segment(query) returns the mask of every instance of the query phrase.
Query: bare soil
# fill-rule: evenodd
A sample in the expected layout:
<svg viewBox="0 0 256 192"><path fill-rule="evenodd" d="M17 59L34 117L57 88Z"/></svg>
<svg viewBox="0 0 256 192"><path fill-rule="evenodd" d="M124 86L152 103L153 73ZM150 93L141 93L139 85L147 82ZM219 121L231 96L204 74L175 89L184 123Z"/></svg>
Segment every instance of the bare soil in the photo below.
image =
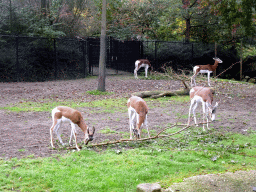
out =
<svg viewBox="0 0 256 192"><path fill-rule="evenodd" d="M133 92L151 90L176 90L184 87L180 81L154 80L135 80L133 76L129 75L121 76L108 76L106 80L106 90L109 92L114 92L114 94L103 96L88 95L85 91L96 90L98 82L97 78L93 78L73 80L41 82L0 83L0 107L21 102L30 101L41 102L48 99L56 101L70 100L88 102L99 99L114 98L124 97L128 99ZM59 142L55 141L55 145L58 150L50 148L50 136L49 129L52 124L51 116L50 112L12 112L0 109L0 123L1 127L0 134L0 158L8 159L14 157L21 158L30 155L34 157L40 157L51 156L52 154L69 152L71 150L63 150L58 144ZM236 132L246 134L250 130L256 130L256 118L255 114L256 104L256 85L229 83L215 83L214 87L216 92L215 101L219 102L217 114L217 121L210 124L211 128ZM97 143L108 140L110 141L120 139L124 134L129 135L128 116L126 112L106 113L91 113L89 108L79 108L89 126L96 126L95 138L91 143ZM177 122L186 123L187 119L181 116L188 115L189 103L179 104L172 102L165 106L155 104L153 100L151 104L155 106L150 108L148 116L149 125L149 129L158 131L167 124ZM66 143L70 134L70 126L65 124L62 138ZM100 130L108 128L115 131L117 133L107 134L101 133ZM78 129L78 142L83 142L83 137L82 132Z"/></svg>

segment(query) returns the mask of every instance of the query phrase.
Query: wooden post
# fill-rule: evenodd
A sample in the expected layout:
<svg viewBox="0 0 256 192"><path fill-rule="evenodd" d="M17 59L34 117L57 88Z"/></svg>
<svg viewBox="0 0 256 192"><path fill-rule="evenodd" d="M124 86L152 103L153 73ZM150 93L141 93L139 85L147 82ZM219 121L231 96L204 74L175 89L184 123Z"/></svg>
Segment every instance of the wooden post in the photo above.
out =
<svg viewBox="0 0 256 192"><path fill-rule="evenodd" d="M56 38L53 39L54 49L54 76L56 81L57 79L57 72L58 74L57 69L58 71L57 66L57 55L56 42Z"/></svg>
<svg viewBox="0 0 256 192"><path fill-rule="evenodd" d="M240 57L240 81L241 81L243 77L242 72L242 67L243 57L243 53L242 42L241 40L241 44Z"/></svg>
<svg viewBox="0 0 256 192"><path fill-rule="evenodd" d="M217 57L217 42L215 42L215 57ZM216 72L217 68L213 73L213 76L216 77Z"/></svg>
<svg viewBox="0 0 256 192"><path fill-rule="evenodd" d="M20 37L16 36L16 78L17 82L20 82L20 78L21 80L20 76L20 72L19 57L19 38Z"/></svg>

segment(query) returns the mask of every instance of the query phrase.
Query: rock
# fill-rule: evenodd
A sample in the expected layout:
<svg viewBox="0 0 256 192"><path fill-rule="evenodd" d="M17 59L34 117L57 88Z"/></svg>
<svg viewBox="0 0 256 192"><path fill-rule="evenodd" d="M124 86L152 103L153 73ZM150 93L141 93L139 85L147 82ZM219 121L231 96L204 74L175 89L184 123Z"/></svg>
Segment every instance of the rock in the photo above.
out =
<svg viewBox="0 0 256 192"><path fill-rule="evenodd" d="M137 192L161 192L161 186L157 183L152 183L154 184L148 183L142 183L144 184L139 184L137 187Z"/></svg>

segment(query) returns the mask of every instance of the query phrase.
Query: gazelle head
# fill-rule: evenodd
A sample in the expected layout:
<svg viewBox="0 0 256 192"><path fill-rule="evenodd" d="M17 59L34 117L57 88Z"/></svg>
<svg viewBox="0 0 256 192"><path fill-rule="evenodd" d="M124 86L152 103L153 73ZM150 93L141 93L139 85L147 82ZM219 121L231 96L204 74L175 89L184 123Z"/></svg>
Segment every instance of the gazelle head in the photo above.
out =
<svg viewBox="0 0 256 192"><path fill-rule="evenodd" d="M224 62L220 59L216 57L212 58L219 63L223 63Z"/></svg>
<svg viewBox="0 0 256 192"><path fill-rule="evenodd" d="M210 117L213 122L215 119L216 110L218 106L218 102L216 102L215 106L213 106L207 102L206 101L207 112L208 110L207 116Z"/></svg>
<svg viewBox="0 0 256 192"><path fill-rule="evenodd" d="M135 128L134 130L133 128L133 132L136 137L136 139L140 139L140 129Z"/></svg>
<svg viewBox="0 0 256 192"><path fill-rule="evenodd" d="M88 127L87 129L87 133L85 133L85 138L84 142L86 145L90 142L88 141L92 141L94 139L93 136L95 132L95 127L91 128Z"/></svg>

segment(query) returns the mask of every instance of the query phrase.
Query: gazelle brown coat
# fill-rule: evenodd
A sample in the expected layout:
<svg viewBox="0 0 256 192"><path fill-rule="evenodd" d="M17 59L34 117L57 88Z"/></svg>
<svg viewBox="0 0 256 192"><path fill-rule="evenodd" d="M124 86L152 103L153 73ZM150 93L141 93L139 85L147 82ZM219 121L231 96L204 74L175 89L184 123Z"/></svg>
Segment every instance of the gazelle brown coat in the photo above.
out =
<svg viewBox="0 0 256 192"><path fill-rule="evenodd" d="M144 123L146 127L148 132L148 136L150 137L147 123L147 119L148 107L145 101L141 98L136 96L133 96L129 98L127 102L128 112L129 117L130 133L130 139L132 139L132 132L134 132L134 136L135 134L136 138L140 138L141 136L141 128ZM136 128L134 128L134 124L136 121Z"/></svg>
<svg viewBox="0 0 256 192"><path fill-rule="evenodd" d="M64 145L60 136L59 129L61 125L63 122L67 122L71 124L71 134L69 143L71 146L72 136L74 136L77 150L80 150L77 144L76 131L76 125L81 128L85 135L85 139L83 143L88 144L88 142L93 140L93 137L95 130L94 126L93 129L89 129L84 120L80 112L76 110L69 107L63 106L58 106L52 110L52 117L53 123L50 129L51 142L51 146L54 147L53 142L53 130L54 130L61 144Z"/></svg>

